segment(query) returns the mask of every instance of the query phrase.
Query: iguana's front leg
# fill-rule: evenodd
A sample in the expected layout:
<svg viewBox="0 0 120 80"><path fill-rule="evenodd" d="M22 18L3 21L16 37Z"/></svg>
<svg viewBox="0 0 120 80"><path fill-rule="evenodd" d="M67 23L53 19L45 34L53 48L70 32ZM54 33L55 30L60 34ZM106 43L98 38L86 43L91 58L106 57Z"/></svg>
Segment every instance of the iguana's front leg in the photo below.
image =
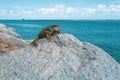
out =
<svg viewBox="0 0 120 80"><path fill-rule="evenodd" d="M38 46L39 37L38 35L32 43L34 46Z"/></svg>
<svg viewBox="0 0 120 80"><path fill-rule="evenodd" d="M46 38L50 41L51 40L51 36L52 32L48 31L46 31L45 36L46 34Z"/></svg>

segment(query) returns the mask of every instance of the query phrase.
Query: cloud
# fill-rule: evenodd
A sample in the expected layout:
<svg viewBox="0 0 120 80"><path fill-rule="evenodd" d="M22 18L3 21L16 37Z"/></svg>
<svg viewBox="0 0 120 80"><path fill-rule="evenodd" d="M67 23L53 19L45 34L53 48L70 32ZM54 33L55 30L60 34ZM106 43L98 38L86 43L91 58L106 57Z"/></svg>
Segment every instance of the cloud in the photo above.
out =
<svg viewBox="0 0 120 80"><path fill-rule="evenodd" d="M64 17L68 17L75 12L76 12L76 9L72 7L66 7L65 5L61 4L57 5L53 6L55 7L47 8L46 7L35 9L17 9L19 10L15 9L0 9L0 14L1 12L0 16L10 17L8 16L17 17L15 18L19 17L24 18L22 17L29 18L42 18L47 17L45 18L49 17L53 18L52 17L60 16L57 18Z"/></svg>
<svg viewBox="0 0 120 80"><path fill-rule="evenodd" d="M84 8L82 9L81 10L82 14L92 14L96 13L96 9L92 8Z"/></svg>
<svg viewBox="0 0 120 80"><path fill-rule="evenodd" d="M109 14L120 13L120 5L112 5L114 4L107 6L102 4L98 4L97 7L91 8L92 7L80 9L84 12L82 13L89 14L97 14L95 13L104 14L109 13ZM113 13L111 13L111 12L112 12Z"/></svg>
<svg viewBox="0 0 120 80"><path fill-rule="evenodd" d="M107 6L103 4L99 4L95 7L91 7L77 8L69 6L66 6L62 4L58 4L58 5L53 6L55 7L43 7L35 9L15 9L17 8L13 9L15 8L11 9L0 9L0 17L3 17L4 15L4 18L20 18L35 19L100 19L104 18L103 19L107 18L107 19L109 18L120 19L120 5L116 5L112 4Z"/></svg>
<svg viewBox="0 0 120 80"><path fill-rule="evenodd" d="M115 13L119 13L120 11L120 5L112 5L114 4L107 6L101 4L97 6L99 7L95 9L99 10L97 11L101 11L107 13L105 12L110 13L112 12L114 14Z"/></svg>
<svg viewBox="0 0 120 80"><path fill-rule="evenodd" d="M67 14L65 15L70 14L71 14L75 12L75 8L71 7L66 7L63 5L56 5L55 7L51 8L43 8L37 9L34 11L42 15L62 15Z"/></svg>
<svg viewBox="0 0 120 80"><path fill-rule="evenodd" d="M103 4L99 4L95 7L93 7L81 8L79 12L78 11L79 15L82 15L80 16L78 17L80 18L81 17L85 19L120 19L120 5L116 5L112 4L107 6Z"/></svg>

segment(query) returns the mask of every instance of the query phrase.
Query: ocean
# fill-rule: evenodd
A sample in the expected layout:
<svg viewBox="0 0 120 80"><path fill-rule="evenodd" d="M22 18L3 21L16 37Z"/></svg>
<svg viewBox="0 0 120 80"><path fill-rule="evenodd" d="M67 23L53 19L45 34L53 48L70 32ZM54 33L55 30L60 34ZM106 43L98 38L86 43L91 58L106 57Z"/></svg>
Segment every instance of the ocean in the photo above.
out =
<svg viewBox="0 0 120 80"><path fill-rule="evenodd" d="M107 52L109 54L117 61L120 63L120 20L0 20L0 23L7 25L7 26L15 28L17 33L19 33L23 39L27 40L32 39L34 39L40 31L42 29L46 26L50 25L51 24L57 24L61 26L61 32L62 34L66 33L71 34L78 38L80 40L84 42L89 42L101 48Z"/></svg>

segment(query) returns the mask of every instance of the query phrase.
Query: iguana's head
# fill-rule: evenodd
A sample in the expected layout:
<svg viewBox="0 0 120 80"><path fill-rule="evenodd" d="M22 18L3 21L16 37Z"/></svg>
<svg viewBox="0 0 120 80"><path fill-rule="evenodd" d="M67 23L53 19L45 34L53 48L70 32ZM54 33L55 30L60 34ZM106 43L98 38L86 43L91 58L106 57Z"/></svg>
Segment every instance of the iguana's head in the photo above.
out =
<svg viewBox="0 0 120 80"><path fill-rule="evenodd" d="M60 26L58 25L53 25L54 33L55 34L60 34Z"/></svg>
<svg viewBox="0 0 120 80"><path fill-rule="evenodd" d="M47 27L47 31L51 32L53 34L51 35L60 34L60 26L58 25L50 25Z"/></svg>

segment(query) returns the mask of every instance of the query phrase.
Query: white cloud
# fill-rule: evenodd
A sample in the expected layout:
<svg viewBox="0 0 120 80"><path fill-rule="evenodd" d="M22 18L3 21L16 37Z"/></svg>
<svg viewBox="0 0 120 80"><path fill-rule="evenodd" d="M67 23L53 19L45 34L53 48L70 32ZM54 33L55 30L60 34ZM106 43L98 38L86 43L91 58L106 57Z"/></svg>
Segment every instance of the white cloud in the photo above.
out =
<svg viewBox="0 0 120 80"><path fill-rule="evenodd" d="M106 6L102 4L100 4L99 3L98 8L102 9L106 8Z"/></svg>
<svg viewBox="0 0 120 80"><path fill-rule="evenodd" d="M82 18L86 19L91 18L89 19L98 18L117 18L117 19L119 18L120 20L120 5L116 5L112 4L108 6L107 6L103 4L99 4L95 7L88 7L80 8L70 7L72 6L68 7L62 4L58 4L58 5L53 6L55 7L50 7L48 8L46 7L34 9L13 9L15 8L11 9L0 9L0 17L2 16L3 18L3 15L6 19L6 17L9 18L21 18L36 19L48 19L46 18L51 19L66 19L64 18L71 19L82 19Z"/></svg>
<svg viewBox="0 0 120 80"><path fill-rule="evenodd" d="M92 14L96 13L96 9L92 8L85 8L81 9L81 12L84 14Z"/></svg>
<svg viewBox="0 0 120 80"><path fill-rule="evenodd" d="M66 10L66 13L69 14L73 13L77 11L76 9L72 7L68 7Z"/></svg>
<svg viewBox="0 0 120 80"><path fill-rule="evenodd" d="M118 13L120 13L120 5L113 5L113 4L108 6L102 5L98 5L98 8L95 8L99 10L97 11L101 11L105 13L106 13L106 12L110 14ZM111 12L112 12L113 13L111 13Z"/></svg>
<svg viewBox="0 0 120 80"><path fill-rule="evenodd" d="M84 19L86 16L86 20L87 18L94 19L120 19L120 5L112 5L114 4L107 6L102 4L98 4L96 7L92 7L86 8L81 9L81 13L82 11L80 18L81 16L85 16Z"/></svg>
<svg viewBox="0 0 120 80"><path fill-rule="evenodd" d="M116 12L120 12L120 5L111 5L109 6L110 10L111 11Z"/></svg>
<svg viewBox="0 0 120 80"><path fill-rule="evenodd" d="M44 8L36 9L35 11L40 14L43 15L62 15L67 14L65 15L70 14L71 14L75 12L75 8L71 7L66 7L63 5L56 5L55 7L51 8Z"/></svg>

